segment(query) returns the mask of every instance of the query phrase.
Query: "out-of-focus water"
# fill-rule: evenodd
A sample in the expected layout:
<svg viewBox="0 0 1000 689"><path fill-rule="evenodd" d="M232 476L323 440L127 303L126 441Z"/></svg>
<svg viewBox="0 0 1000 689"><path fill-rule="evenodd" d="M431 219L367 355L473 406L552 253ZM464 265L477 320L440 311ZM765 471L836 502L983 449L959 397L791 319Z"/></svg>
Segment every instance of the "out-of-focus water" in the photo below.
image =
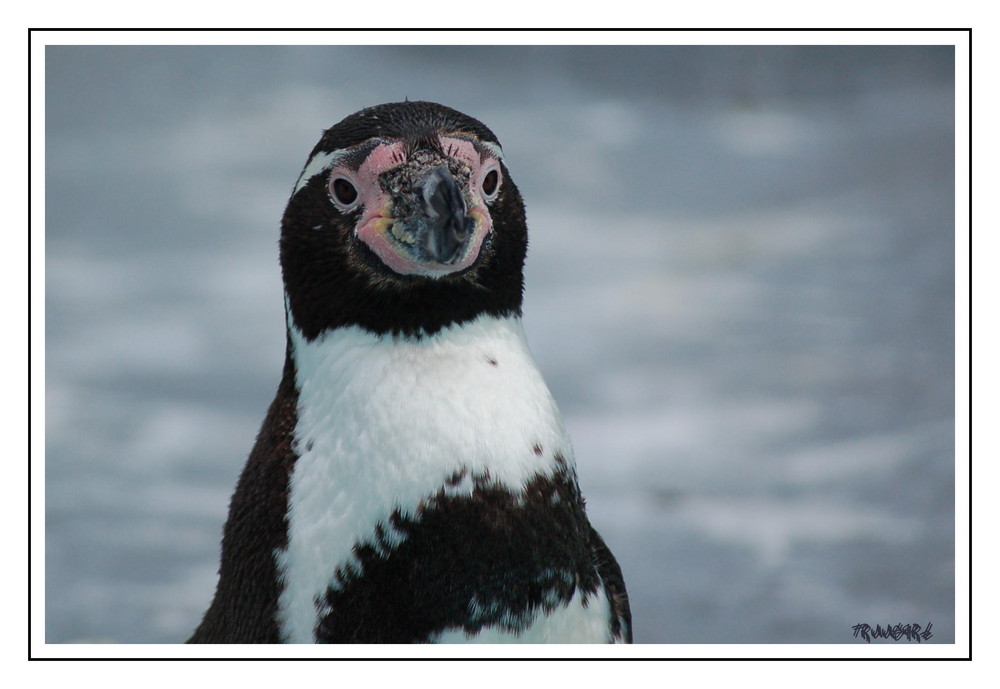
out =
<svg viewBox="0 0 1000 689"><path fill-rule="evenodd" d="M854 624L933 623L933 642L954 642L954 55L950 47L547 47L64 47L46 51L46 549L46 640L172 643L185 640L211 598L228 498L279 380L284 346L283 306L276 247L279 219L294 181L322 130L364 106L407 98L439 101L480 118L497 133L527 206L531 234L524 319L530 343L571 429L591 518L617 555L630 588L637 643L854 643Z"/></svg>

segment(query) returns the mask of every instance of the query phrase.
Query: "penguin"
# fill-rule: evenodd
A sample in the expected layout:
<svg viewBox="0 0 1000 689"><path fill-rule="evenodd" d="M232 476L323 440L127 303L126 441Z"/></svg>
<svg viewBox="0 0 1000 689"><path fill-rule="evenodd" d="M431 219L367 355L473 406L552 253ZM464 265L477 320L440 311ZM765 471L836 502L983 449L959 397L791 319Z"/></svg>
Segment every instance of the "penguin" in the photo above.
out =
<svg viewBox="0 0 1000 689"><path fill-rule="evenodd" d="M529 351L521 322L527 230L524 204L495 133L474 118L433 102L408 101L365 108L324 132L298 177L282 219L279 249L285 297L286 351L282 378L234 492L223 532L219 577L214 598L188 643L632 643L632 622L621 567L588 519L578 483L573 448L557 407Z"/></svg>

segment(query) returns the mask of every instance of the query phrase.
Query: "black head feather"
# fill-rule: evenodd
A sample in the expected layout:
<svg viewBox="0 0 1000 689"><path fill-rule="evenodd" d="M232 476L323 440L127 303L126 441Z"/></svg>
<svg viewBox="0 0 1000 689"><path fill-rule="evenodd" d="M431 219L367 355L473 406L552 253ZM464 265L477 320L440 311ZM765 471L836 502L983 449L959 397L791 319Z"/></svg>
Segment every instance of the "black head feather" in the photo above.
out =
<svg viewBox="0 0 1000 689"><path fill-rule="evenodd" d="M419 101L382 104L366 108L346 118L326 131L313 150L311 157L320 152L328 152L352 147L374 138L383 138L403 140L434 138L441 132L457 133L464 132L484 141L499 145L499 141L493 132L481 122L458 111L435 103Z"/></svg>

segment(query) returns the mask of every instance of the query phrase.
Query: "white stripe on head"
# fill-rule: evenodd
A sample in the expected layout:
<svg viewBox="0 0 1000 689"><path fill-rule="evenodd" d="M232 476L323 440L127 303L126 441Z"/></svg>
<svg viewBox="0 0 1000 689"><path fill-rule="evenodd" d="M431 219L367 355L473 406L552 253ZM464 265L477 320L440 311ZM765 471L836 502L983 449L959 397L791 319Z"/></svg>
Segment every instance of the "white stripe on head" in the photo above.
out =
<svg viewBox="0 0 1000 689"><path fill-rule="evenodd" d="M334 167L339 161L349 151L344 149L340 149L329 152L324 152L318 153L309 160L302 172L293 191L293 195L297 194L312 178L330 168Z"/></svg>
<svg viewBox="0 0 1000 689"><path fill-rule="evenodd" d="M504 157L500 145L489 141L484 141L480 140L479 144L498 160L503 161Z"/></svg>

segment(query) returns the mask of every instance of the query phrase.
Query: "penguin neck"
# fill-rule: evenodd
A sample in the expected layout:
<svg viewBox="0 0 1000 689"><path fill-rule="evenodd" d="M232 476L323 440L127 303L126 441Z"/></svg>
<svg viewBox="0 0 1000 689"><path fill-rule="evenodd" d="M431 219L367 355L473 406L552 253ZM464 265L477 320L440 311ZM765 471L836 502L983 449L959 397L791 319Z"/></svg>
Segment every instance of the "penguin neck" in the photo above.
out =
<svg viewBox="0 0 1000 689"><path fill-rule="evenodd" d="M416 337L372 333L356 326L332 329L309 341L288 318L288 343L299 400L295 445L298 454L343 464L342 469L359 469L361 463L380 473L398 470L432 489L455 471L482 472L516 490L544 467L540 459L557 455L571 462L571 449L558 409L528 350L520 318L483 315L469 322L451 326L431 335Z"/></svg>

